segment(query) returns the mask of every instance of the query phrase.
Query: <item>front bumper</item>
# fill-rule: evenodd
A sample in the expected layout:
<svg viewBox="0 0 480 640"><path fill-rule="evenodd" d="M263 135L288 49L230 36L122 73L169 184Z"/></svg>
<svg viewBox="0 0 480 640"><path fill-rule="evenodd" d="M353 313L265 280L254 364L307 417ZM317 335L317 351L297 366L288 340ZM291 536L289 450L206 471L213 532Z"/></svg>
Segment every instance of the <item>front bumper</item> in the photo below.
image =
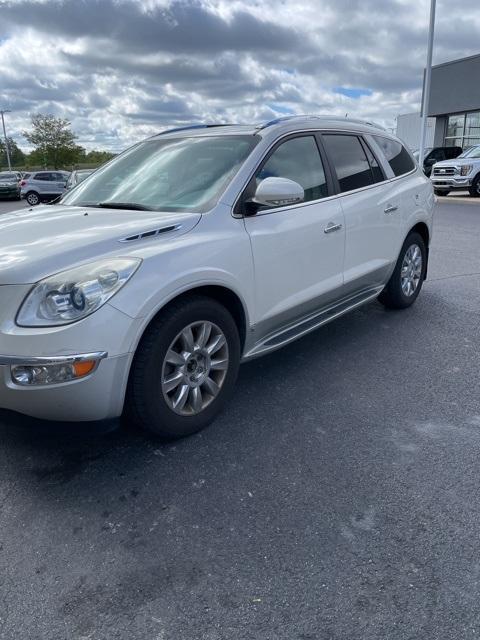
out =
<svg viewBox="0 0 480 640"><path fill-rule="evenodd" d="M122 414L124 394L130 362L129 354L113 357L104 357L99 360L98 365L92 373L84 377L58 384L24 386L14 383L11 374L11 365L46 364L69 361L79 361L87 356L91 358L92 354L36 358L16 356L0 356L0 408L15 411L36 418L59 421L73 421L77 422L102 420L116 417Z"/></svg>
<svg viewBox="0 0 480 640"><path fill-rule="evenodd" d="M16 188L12 187L14 188L0 188L0 199L5 198L19 198L20 196L20 188Z"/></svg>
<svg viewBox="0 0 480 640"><path fill-rule="evenodd" d="M30 328L19 327L14 323L15 314L32 285L2 285L0 289L0 371L0 408L18 412L40 419L77 422L101 420L118 417L122 412L130 367L142 323L142 319L135 319L107 304L93 314L78 322L63 326ZM22 385L12 381L11 366L51 364L76 361L83 357L87 359L99 354L103 356L94 370L83 377L55 384Z"/></svg>
<svg viewBox="0 0 480 640"><path fill-rule="evenodd" d="M431 176L431 180L435 189L446 189L467 189L471 186L472 182L471 178L467 176L468 177L459 176L453 175L455 176Z"/></svg>

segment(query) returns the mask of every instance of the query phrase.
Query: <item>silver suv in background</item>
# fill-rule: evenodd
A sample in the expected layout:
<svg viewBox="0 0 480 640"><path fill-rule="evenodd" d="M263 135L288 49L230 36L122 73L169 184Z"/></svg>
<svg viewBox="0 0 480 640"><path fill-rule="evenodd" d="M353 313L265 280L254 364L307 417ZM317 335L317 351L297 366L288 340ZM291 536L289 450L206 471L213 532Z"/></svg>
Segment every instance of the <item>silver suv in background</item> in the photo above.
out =
<svg viewBox="0 0 480 640"><path fill-rule="evenodd" d="M65 190L66 183L70 174L64 171L37 171L30 174L20 182L21 192L21 197L26 199L29 205L33 206L37 205L42 201L52 200L63 194Z"/></svg>
<svg viewBox="0 0 480 640"><path fill-rule="evenodd" d="M475 145L462 153L458 157L453 160L445 160L434 164L432 171L431 178L436 195L446 196L451 190L468 190L472 197L480 197L480 145Z"/></svg>

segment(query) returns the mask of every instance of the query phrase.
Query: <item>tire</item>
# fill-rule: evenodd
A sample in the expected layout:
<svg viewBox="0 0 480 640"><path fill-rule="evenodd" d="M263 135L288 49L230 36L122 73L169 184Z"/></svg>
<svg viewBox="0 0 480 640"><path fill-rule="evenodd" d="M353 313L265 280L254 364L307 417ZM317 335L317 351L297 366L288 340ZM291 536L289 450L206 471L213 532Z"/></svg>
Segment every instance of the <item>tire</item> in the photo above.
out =
<svg viewBox="0 0 480 640"><path fill-rule="evenodd" d="M389 281L379 297L379 301L386 307L392 309L404 309L410 306L414 303L418 296L422 287L425 276L427 264L427 252L424 240L420 234L416 232L412 232L407 237L400 252L395 268ZM402 277L402 269L407 265L403 264L408 260L410 261L408 266L411 277L410 287L407 287L408 280ZM415 247L420 251L421 263L415 256L416 254Z"/></svg>
<svg viewBox="0 0 480 640"><path fill-rule="evenodd" d="M35 206L39 204L40 203L40 199L39 194L33 191L31 191L27 193L25 198L27 202L30 206Z"/></svg>
<svg viewBox="0 0 480 640"><path fill-rule="evenodd" d="M450 190L446 190L436 189L434 187L434 191L435 195L440 196L447 196L450 192Z"/></svg>
<svg viewBox="0 0 480 640"><path fill-rule="evenodd" d="M478 174L474 179L472 183L472 185L469 189L470 195L472 197L480 197L480 174Z"/></svg>
<svg viewBox="0 0 480 640"><path fill-rule="evenodd" d="M170 304L149 326L138 347L131 369L126 400L125 415L138 424L166 441L184 437L199 431L211 423L223 407L233 390L237 376L240 360L240 341L237 327L229 311L214 299L196 295ZM184 341L190 328L192 340Z"/></svg>

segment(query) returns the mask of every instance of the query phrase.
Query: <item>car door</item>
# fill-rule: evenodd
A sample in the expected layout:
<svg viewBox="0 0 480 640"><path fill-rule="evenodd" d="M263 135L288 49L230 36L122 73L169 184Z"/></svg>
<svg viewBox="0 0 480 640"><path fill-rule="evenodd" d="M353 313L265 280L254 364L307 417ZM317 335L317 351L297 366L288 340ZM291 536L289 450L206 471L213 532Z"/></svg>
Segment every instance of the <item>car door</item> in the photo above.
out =
<svg viewBox="0 0 480 640"><path fill-rule="evenodd" d="M62 194L63 193L65 189L66 177L62 174L58 172L56 172L52 174L53 176L54 184L52 193L58 194Z"/></svg>
<svg viewBox="0 0 480 640"><path fill-rule="evenodd" d="M403 205L403 193L397 182L387 182L385 173L371 149L361 135L353 133L332 132L322 134L322 140L331 163L345 219L346 235L344 277L344 287L346 295L372 290L384 284L389 271L398 251L398 242L401 232L401 209Z"/></svg>
<svg viewBox="0 0 480 640"><path fill-rule="evenodd" d="M313 133L293 136L279 143L266 158L247 188L246 194L251 196L262 179L273 176L287 178L296 181L304 188L305 198L301 204L260 209L255 215L245 217L245 226L250 238L255 271L256 324L259 334L267 335L334 301L340 296L343 282L343 268L345 237L344 218L338 199L327 198L331 193L330 178L320 155L316 137Z"/></svg>
<svg viewBox="0 0 480 640"><path fill-rule="evenodd" d="M36 191L39 195L44 195L48 193L48 184L49 186L48 175L50 175L46 172L43 172L34 174L30 184L31 190Z"/></svg>

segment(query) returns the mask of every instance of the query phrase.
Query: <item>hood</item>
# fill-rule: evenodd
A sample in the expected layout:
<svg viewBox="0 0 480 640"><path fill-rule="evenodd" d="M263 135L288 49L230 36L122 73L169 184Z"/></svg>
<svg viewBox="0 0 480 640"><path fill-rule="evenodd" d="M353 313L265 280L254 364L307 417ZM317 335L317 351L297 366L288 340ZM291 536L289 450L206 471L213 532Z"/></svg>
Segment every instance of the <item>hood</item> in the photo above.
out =
<svg viewBox="0 0 480 640"><path fill-rule="evenodd" d="M449 160L445 160L437 162L432 166L437 167L448 167L457 166L470 165L475 163L479 161L479 159L471 158L462 158L458 157Z"/></svg>
<svg viewBox="0 0 480 640"><path fill-rule="evenodd" d="M190 231L200 221L201 213L166 213L88 208L56 205L47 205L0 216L0 284L22 284L31 283L80 263L104 257L109 254L122 255L141 255L141 246L147 242L168 243L172 238ZM135 238L141 234L149 234L144 238ZM119 241L134 237L125 243Z"/></svg>

